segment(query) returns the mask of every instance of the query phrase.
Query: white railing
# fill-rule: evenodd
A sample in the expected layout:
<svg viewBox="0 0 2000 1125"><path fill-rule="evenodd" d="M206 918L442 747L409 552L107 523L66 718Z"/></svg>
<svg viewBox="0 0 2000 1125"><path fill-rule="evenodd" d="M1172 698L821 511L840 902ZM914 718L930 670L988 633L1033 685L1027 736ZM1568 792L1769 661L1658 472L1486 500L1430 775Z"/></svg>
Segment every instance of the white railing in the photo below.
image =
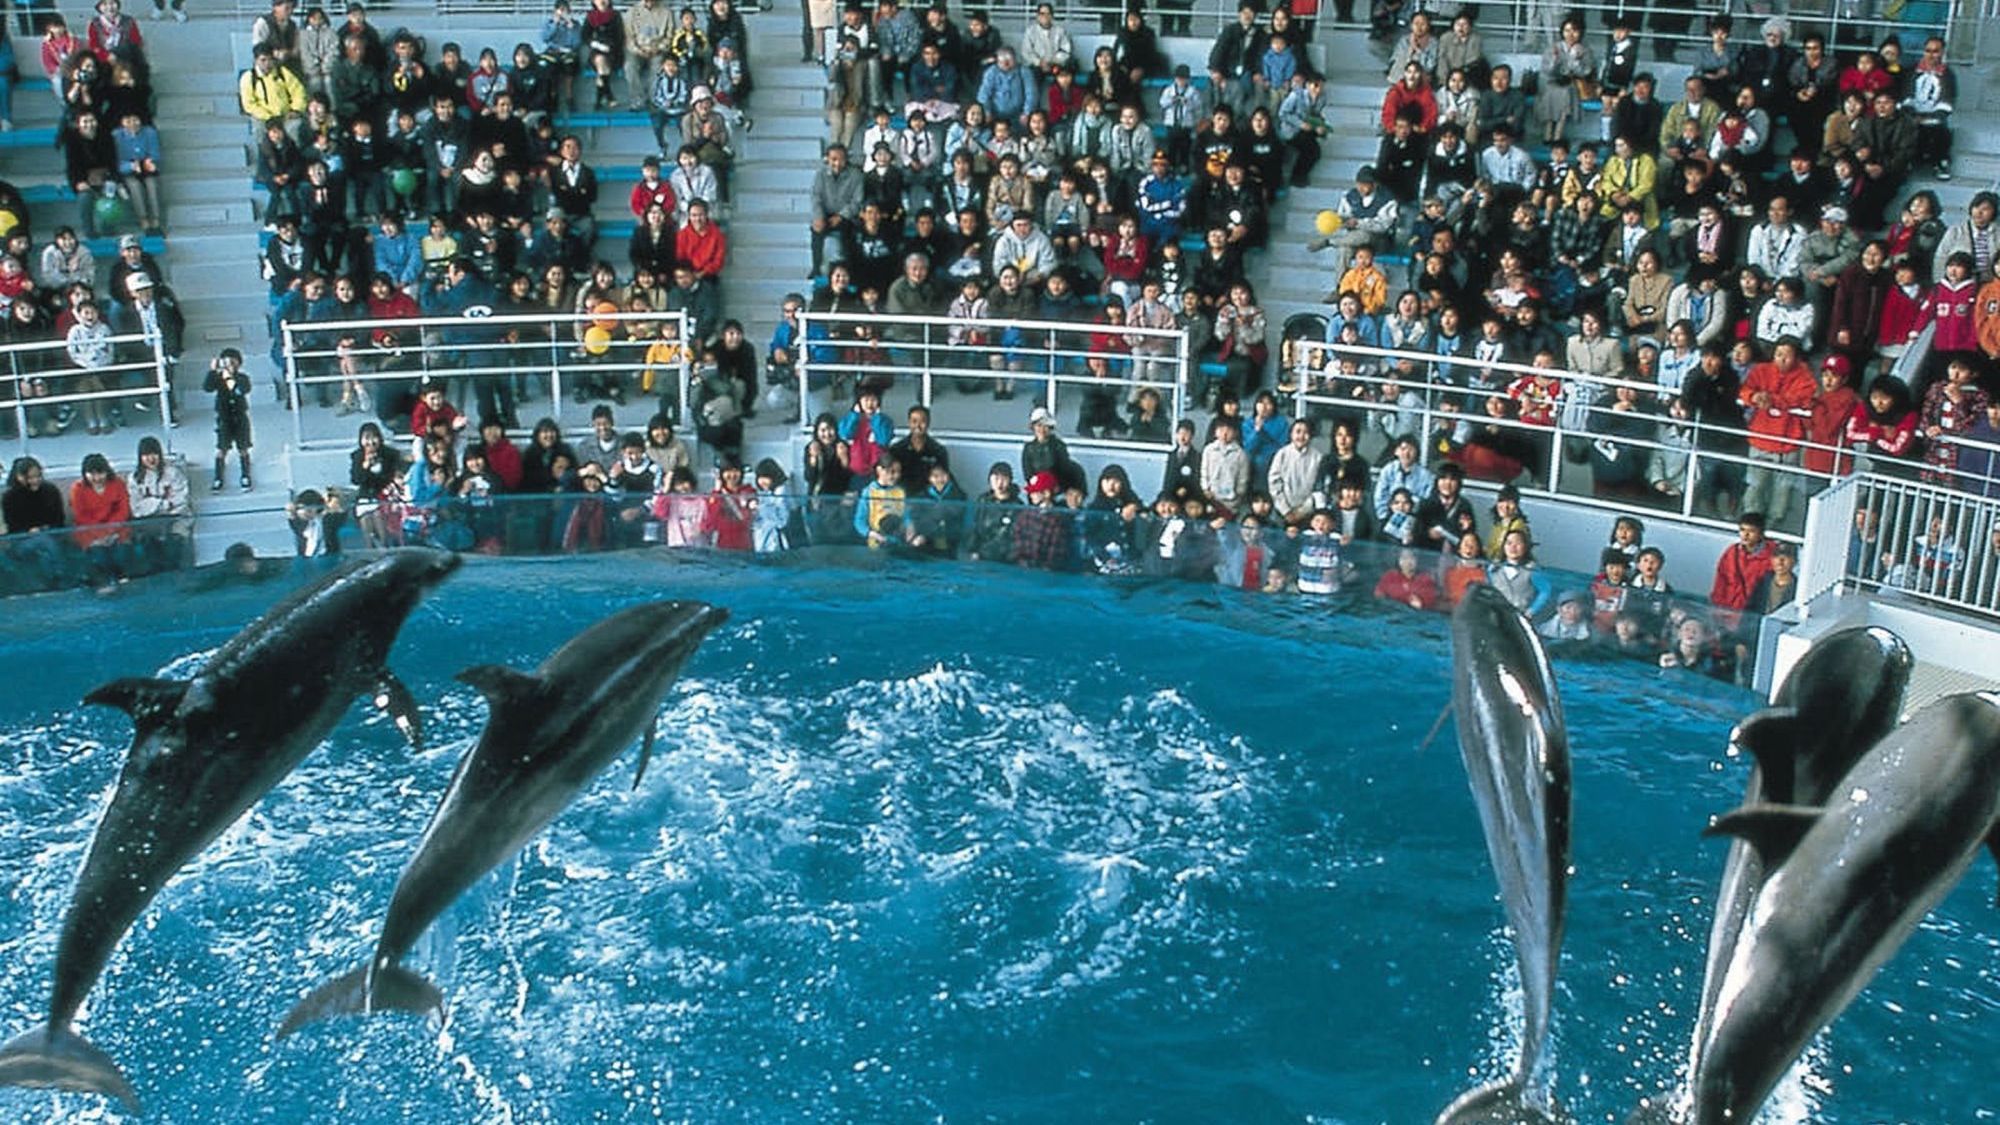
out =
<svg viewBox="0 0 2000 1125"><path fill-rule="evenodd" d="M1886 597L1910 597L1990 618L2000 616L2000 499L1934 485L1871 474L1855 478L1853 502L1842 539L1845 578L1855 586Z"/></svg>
<svg viewBox="0 0 2000 1125"><path fill-rule="evenodd" d="M845 408L853 390L870 381L885 390L885 407L920 404L934 411L934 430L942 437L1020 439L1025 411L1039 404L1057 415L1068 440L1114 448L1162 450L1170 446L1173 422L1185 415L1190 401L1190 363L1185 330L1140 328L1099 322L966 320L945 317L809 312L800 315L800 338L794 358L801 428L809 428L819 410ZM1155 440L1087 434L1080 412L1087 408L1101 415L1107 401L1118 420L1130 421L1130 403L1146 388L1157 392L1165 431ZM998 413L984 404L996 391L1022 399L1019 408ZM1118 337L1128 350L1098 350L1090 340L1096 333ZM1104 360L1102 373L1089 370L1091 359Z"/></svg>
<svg viewBox="0 0 2000 1125"><path fill-rule="evenodd" d="M617 398L657 399L679 429L695 430L679 422L689 403L691 374L686 314L678 311L369 319L281 324L285 393L294 418L293 452L307 453L352 447L354 427L319 402L324 398L352 398L355 390L367 390L373 409L357 408L393 425L397 418L386 413L385 396L411 392L428 379L443 380L449 402L478 421L476 405L482 379L496 396L495 381L519 381L533 388L545 414L570 434L588 432L591 408L612 398L601 391L614 381L623 389ZM658 335L635 335L633 326L657 326Z"/></svg>
<svg viewBox="0 0 2000 1125"><path fill-rule="evenodd" d="M1480 6L1477 22L1490 54L1508 47L1538 51L1552 38L1557 22L1570 11L1585 16L1594 43L1607 18L1621 12L1636 16L1641 38L1696 45L1707 41L1705 19L1711 11L1738 8L1734 42L1755 42L1762 15L1742 10L1739 4L1687 8L1662 0L1634 3L1617 0L1589 0L1556 4L1522 2ZM1894 19L1884 14L1886 0L1817 0L1815 12L1797 4L1776 4L1774 11L1788 8L1796 45L1810 29L1823 33L1831 44L1867 43L1871 47L1890 35L1900 36L1908 53L1929 33L1945 35L1951 60L1966 64L1981 58L1984 24L2000 17L2000 5L1991 0L1969 5L1962 0L1923 0L1902 6ZM445 17L546 17L552 5L544 0L379 0L368 9L376 25L434 15ZM1236 19L1236 0L1186 0L1182 3L1152 1L1144 5L1148 24L1160 34L1208 39ZM1119 0L1052 0L1057 20L1079 37L1115 26L1127 6ZM767 13L784 25L763 27L764 33L789 35L795 8L772 1L761 5L747 1L736 5L746 16ZM1033 13L1035 0L989 7L994 22L1010 32ZM1430 14L1440 30L1463 5L1455 0L1421 0L1407 7L1403 18L1420 9ZM260 0L231 0L236 14L244 23L269 10ZM1321 0L1320 28L1335 27L1330 0ZM1356 26L1366 27L1371 6L1363 0L1355 4ZM1686 30L1662 31L1659 22L1684 20Z"/></svg>
<svg viewBox="0 0 2000 1125"><path fill-rule="evenodd" d="M126 418L127 423L143 422L137 431L154 433L171 452L173 432L165 423L170 411L170 364L157 334L112 335L111 362L88 369L74 362L64 340L0 345L0 410L11 416L15 442L21 454L29 453L36 438L85 432L88 417L97 412L130 405L151 413L150 419Z"/></svg>
<svg viewBox="0 0 2000 1125"><path fill-rule="evenodd" d="M1437 461L1429 436L1448 426L1455 437L1491 425L1529 455L1522 466L1533 482L1521 485L1523 492L1620 511L1634 507L1634 496L1593 496L1592 449L1625 457L1686 461L1671 473L1669 493L1652 488L1653 474L1641 480L1646 507L1669 511L1685 522L1733 532L1734 517L1698 510L1705 469L1731 465L1744 473L1752 468L1776 474L1776 487L1789 489L1786 509L1803 514L1807 498L1844 475L1839 469L1854 458L1846 447L1785 438L1801 451L1814 450L1830 458L1828 471L1758 460L1733 449L1754 435L1747 429L1684 420L1686 442L1611 432L1605 423L1620 414L1610 408L1619 387L1635 388L1643 400L1649 425L1671 422L1662 409L1672 395L1656 383L1594 376L1559 369L1541 370L1562 385L1552 426L1486 415L1483 404L1489 398L1504 398L1509 384L1540 369L1514 363L1477 361L1465 356L1440 357L1432 353L1299 340L1293 341L1292 398L1297 416L1321 418L1351 416L1387 435L1416 434L1427 461ZM1393 371L1397 360L1412 360L1419 375L1412 380L1371 372L1343 376L1334 369L1336 356L1355 357ZM1434 367L1449 367L1462 374L1478 371L1485 386L1438 381L1429 374ZM1774 526L1772 533L1795 539L1791 528Z"/></svg>

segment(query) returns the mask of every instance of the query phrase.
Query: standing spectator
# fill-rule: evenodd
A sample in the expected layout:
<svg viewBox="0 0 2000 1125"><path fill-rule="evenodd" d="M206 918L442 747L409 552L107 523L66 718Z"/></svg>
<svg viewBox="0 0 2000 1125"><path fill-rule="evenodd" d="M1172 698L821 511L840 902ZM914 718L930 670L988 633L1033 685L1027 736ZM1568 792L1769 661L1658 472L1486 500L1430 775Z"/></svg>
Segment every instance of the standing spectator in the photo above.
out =
<svg viewBox="0 0 2000 1125"><path fill-rule="evenodd" d="M111 365L114 359L111 331L94 300L85 299L75 307L76 322L69 327L66 337L66 352L73 366L81 370L72 383L73 393L95 396L108 389L99 372ZM105 434L116 427L115 415L107 412L100 397L90 397L83 402L82 411L88 423L88 432L93 435Z"/></svg>
<svg viewBox="0 0 2000 1125"><path fill-rule="evenodd" d="M1739 402L1749 411L1749 467L1742 503L1745 520L1752 513L1774 522L1784 521L1796 483L1790 469L1801 462L1798 441L1805 436L1805 419L1816 391L1809 369L1800 359L1801 343L1789 335L1777 341L1769 361L1751 365L1738 393Z"/></svg>

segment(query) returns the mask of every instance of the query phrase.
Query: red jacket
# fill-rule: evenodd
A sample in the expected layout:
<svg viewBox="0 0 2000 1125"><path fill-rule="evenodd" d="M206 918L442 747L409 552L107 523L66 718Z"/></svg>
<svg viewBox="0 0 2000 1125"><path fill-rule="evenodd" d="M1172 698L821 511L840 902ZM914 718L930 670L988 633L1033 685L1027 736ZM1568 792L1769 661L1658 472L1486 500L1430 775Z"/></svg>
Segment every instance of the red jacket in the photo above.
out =
<svg viewBox="0 0 2000 1125"><path fill-rule="evenodd" d="M1977 284L1968 279L1955 284L1949 280L1937 282L1926 297L1913 330L1920 333L1928 324L1937 326L1931 349L1935 351L1977 351L1979 346L1975 315L1977 307Z"/></svg>
<svg viewBox="0 0 2000 1125"><path fill-rule="evenodd" d="M1887 347L1906 345L1916 334L1929 297L1927 290L1920 285L1914 298L1898 286L1892 284L1885 292L1880 320L1878 339L1880 346Z"/></svg>
<svg viewBox="0 0 2000 1125"><path fill-rule="evenodd" d="M1870 454L1895 458L1910 457L1916 443L1918 416L1914 409L1906 411L1901 417L1891 422L1878 422L1872 416L1866 403L1857 401L1849 417L1845 433L1845 440L1848 445L1866 444Z"/></svg>
<svg viewBox="0 0 2000 1125"><path fill-rule="evenodd" d="M707 500L705 529L715 534L714 544L718 549L748 551L752 550L752 525L751 508L755 501L755 489L747 485L742 486L733 493L719 485Z"/></svg>
<svg viewBox="0 0 2000 1125"><path fill-rule="evenodd" d="M659 203L671 219L676 211L677 199L671 186L664 179L655 185L649 186L642 180L633 188L630 198L630 208L634 215L643 220L646 210L654 203Z"/></svg>
<svg viewBox="0 0 2000 1125"><path fill-rule="evenodd" d="M1071 83L1066 94L1060 83L1052 82L1048 87L1046 100L1049 120L1051 127L1058 125L1066 118L1080 111L1086 88L1080 84Z"/></svg>
<svg viewBox="0 0 2000 1125"><path fill-rule="evenodd" d="M1748 550L1739 542L1730 545L1718 560L1709 601L1718 607L1740 610L1748 606L1751 594L1759 579L1772 571L1772 554L1768 543L1761 543L1755 551Z"/></svg>
<svg viewBox="0 0 2000 1125"><path fill-rule="evenodd" d="M1414 91L1399 79L1388 88L1382 108L1380 120L1382 133L1391 133L1394 121L1409 107L1418 133L1429 133L1436 127L1438 113L1436 97L1428 84L1420 84Z"/></svg>
<svg viewBox="0 0 2000 1125"><path fill-rule="evenodd" d="M448 423L454 423L460 416L460 412L448 402L436 411L432 411L420 398L413 408L411 419L412 434L420 438L428 434L431 423L438 418Z"/></svg>
<svg viewBox="0 0 2000 1125"><path fill-rule="evenodd" d="M87 548L104 541L123 542L129 538L129 529L125 525L133 518L127 485L122 478L111 476L101 492L92 488L85 480L79 480L71 486L69 498L73 521L77 529L72 535L77 546Z"/></svg>
<svg viewBox="0 0 2000 1125"><path fill-rule="evenodd" d="M688 263L700 277L711 279L718 277L726 258L726 239L720 227L711 220L704 231L697 231L692 224L681 227L676 234L676 255L679 260Z"/></svg>
<svg viewBox="0 0 2000 1125"><path fill-rule="evenodd" d="M369 318L378 320L399 319L415 319L421 315L419 306L408 294L400 290L392 290L390 298L378 300L371 295L367 301ZM372 329L371 338L375 346L385 348L398 345L416 346L419 342L417 338L421 333L415 331L400 333L395 329L385 326Z"/></svg>
<svg viewBox="0 0 2000 1125"><path fill-rule="evenodd" d="M1408 605L1413 597L1420 603L1415 608L1430 610L1437 607L1441 594L1435 578L1426 570L1421 569L1414 575L1406 577L1399 568L1393 568L1382 574L1374 590L1374 597Z"/></svg>
<svg viewBox="0 0 2000 1125"><path fill-rule="evenodd" d="M1806 435L1805 417L1796 413L1810 407L1817 387L1808 367L1802 363L1781 371L1772 361L1753 365L1745 377L1739 392L1739 402L1751 411L1748 423L1751 449L1777 454L1787 454L1797 449L1796 440ZM1765 407L1754 407L1753 398L1760 392L1768 394L1771 402Z"/></svg>
<svg viewBox="0 0 2000 1125"><path fill-rule="evenodd" d="M504 437L500 441L485 446L488 467L499 480L506 491L511 492L519 489L523 475L523 465L519 449Z"/></svg>
<svg viewBox="0 0 2000 1125"><path fill-rule="evenodd" d="M1860 402L1859 397L1851 387L1841 386L1832 393L1822 392L1815 396L1807 423L1807 438L1816 445L1839 446L1847 444L1845 435L1848 419ZM1804 468L1813 473L1845 475L1852 470L1852 458L1829 451L1808 447L1803 451L1802 460Z"/></svg>

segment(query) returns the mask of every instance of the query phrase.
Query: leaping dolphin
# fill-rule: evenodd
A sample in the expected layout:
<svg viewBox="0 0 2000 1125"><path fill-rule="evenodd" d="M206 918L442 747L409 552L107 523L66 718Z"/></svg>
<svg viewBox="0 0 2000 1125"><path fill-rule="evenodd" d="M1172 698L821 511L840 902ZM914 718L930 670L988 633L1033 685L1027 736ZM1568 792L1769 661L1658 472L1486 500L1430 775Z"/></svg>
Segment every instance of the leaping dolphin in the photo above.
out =
<svg viewBox="0 0 2000 1125"><path fill-rule="evenodd" d="M1897 635L1879 627L1857 627L1834 632L1814 643L1787 675L1770 705L1750 716L1731 733L1734 744L1752 755L1755 763L1746 787L1744 806L1772 803L1816 807L1824 805L1848 770L1897 724L1914 661L1906 645ZM1718 891L1690 1057L1690 1074L1698 1064L1712 1020L1716 995L1754 898L1771 864L1783 863L1782 852L1765 857L1743 840L1733 841Z"/></svg>
<svg viewBox="0 0 2000 1125"><path fill-rule="evenodd" d="M1762 803L1724 815L1707 832L1739 837L1758 850L1769 873L1758 890L1718 987L1707 1042L1691 1078L1690 1125L1749 1122L1810 1038L1837 1017L1960 878L2000 817L2000 694L1954 695L1933 703L1882 740L1849 770L1824 808Z"/></svg>
<svg viewBox="0 0 2000 1125"><path fill-rule="evenodd" d="M1562 939L1570 849L1570 766L1566 729L1547 654L1525 619L1496 589L1476 584L1454 613L1454 707L1459 744L1511 928L1523 992L1525 1025L1520 1056L1510 1075L1462 1094L1437 1117L1437 1125L1552 1122L1552 1114L1528 1103L1529 1085L1547 1037L1553 988Z"/></svg>
<svg viewBox="0 0 2000 1125"><path fill-rule="evenodd" d="M696 602L655 602L621 610L569 640L530 675L494 664L467 669L457 678L482 690L489 703L489 717L478 743L463 758L410 863L398 881L374 953L366 964L320 986L290 1010L277 1032L281 1038L307 1023L339 1014L400 1010L441 1014L443 997L433 984L400 964L419 936L467 889L532 839L634 740L645 739L637 772L642 777L652 749L655 717L666 691L706 635L728 618L726 611Z"/></svg>
<svg viewBox="0 0 2000 1125"><path fill-rule="evenodd" d="M116 680L91 691L84 702L123 708L134 720L134 740L79 874L59 940L48 1020L0 1047L0 1084L94 1092L114 1097L137 1113L136 1092L111 1058L70 1029L76 1012L100 976L118 943L168 879L289 773L332 731L357 695L370 692L414 742L421 737L415 701L384 663L405 621L422 598L460 565L459 557L447 552L409 548L346 564L280 602L229 640L190 681L134 678Z"/></svg>

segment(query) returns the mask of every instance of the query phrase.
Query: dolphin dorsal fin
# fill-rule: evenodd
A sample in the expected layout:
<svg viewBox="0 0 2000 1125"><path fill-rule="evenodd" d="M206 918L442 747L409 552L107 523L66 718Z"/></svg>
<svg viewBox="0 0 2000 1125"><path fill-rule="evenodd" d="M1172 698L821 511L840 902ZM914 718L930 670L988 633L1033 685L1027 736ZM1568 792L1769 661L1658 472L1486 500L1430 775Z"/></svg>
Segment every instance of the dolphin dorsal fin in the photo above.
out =
<svg viewBox="0 0 2000 1125"><path fill-rule="evenodd" d="M1716 818L1704 832L1704 836L1728 835L1745 840L1757 851L1767 870L1774 870L1789 856L1805 833L1818 822L1824 810L1803 806L1780 804L1758 804L1740 808Z"/></svg>
<svg viewBox="0 0 2000 1125"><path fill-rule="evenodd" d="M1763 792L1774 803L1792 803L1795 799L1800 717L1793 708L1774 707L1760 710L1745 718L1732 733L1732 742L1753 756L1761 771Z"/></svg>
<svg viewBox="0 0 2000 1125"><path fill-rule="evenodd" d="M489 664L469 667L456 674L456 679L479 690L488 701L490 709L496 711L534 700L542 694L545 684L539 677L501 665Z"/></svg>
<svg viewBox="0 0 2000 1125"><path fill-rule="evenodd" d="M190 687L190 682L141 677L129 677L110 681L89 692L83 699L84 704L116 707L131 715L135 729L135 738L142 739L146 734L162 725L181 704Z"/></svg>

